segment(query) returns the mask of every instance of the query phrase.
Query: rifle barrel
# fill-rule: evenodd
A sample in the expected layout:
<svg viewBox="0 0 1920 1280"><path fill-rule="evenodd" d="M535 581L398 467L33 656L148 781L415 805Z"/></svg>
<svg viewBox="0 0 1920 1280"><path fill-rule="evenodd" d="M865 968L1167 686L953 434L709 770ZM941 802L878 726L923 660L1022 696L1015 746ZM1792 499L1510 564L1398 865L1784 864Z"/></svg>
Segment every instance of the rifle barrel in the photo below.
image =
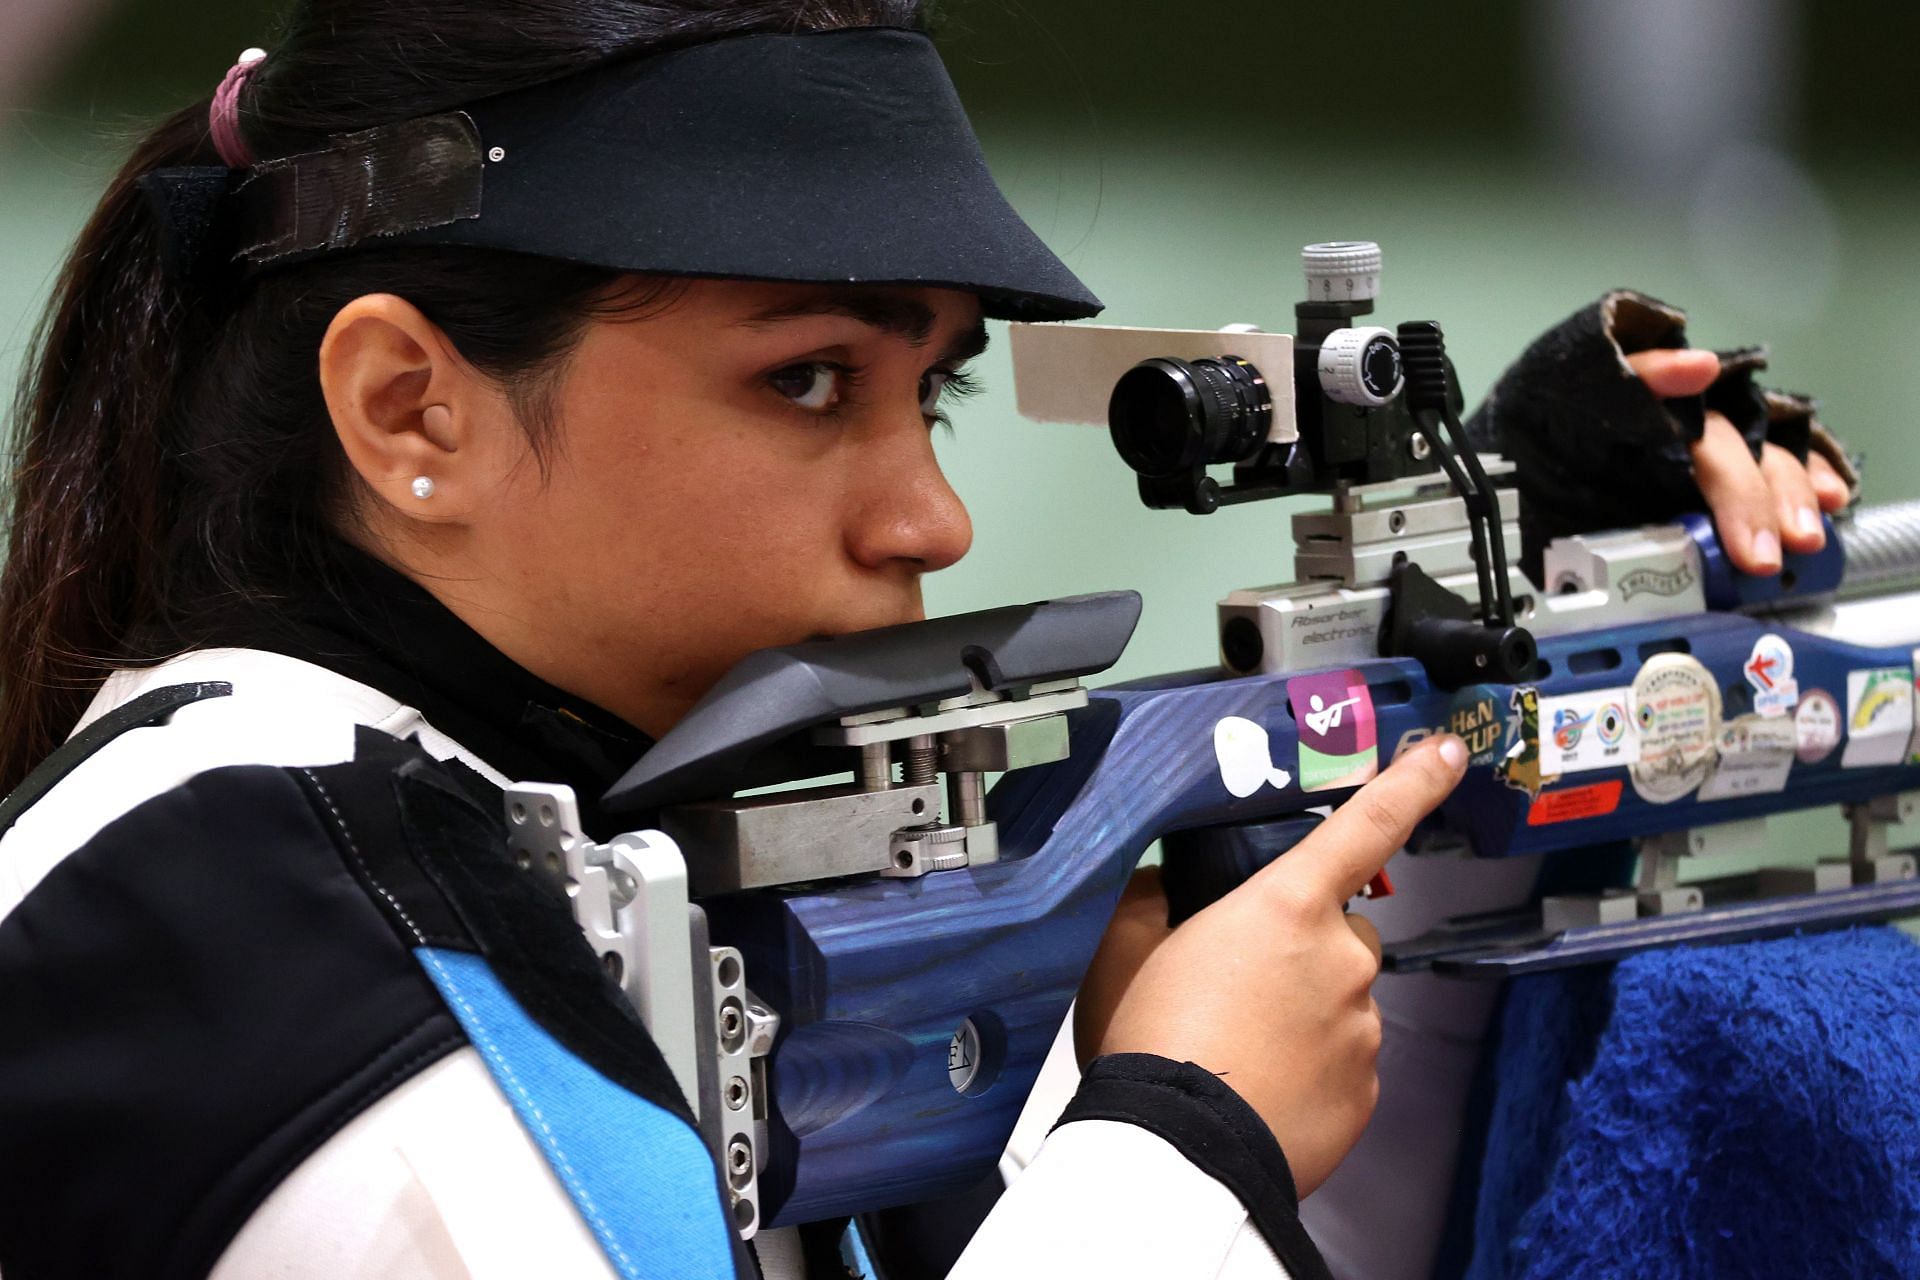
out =
<svg viewBox="0 0 1920 1280"><path fill-rule="evenodd" d="M1920 500L1860 507L1851 518L1835 524L1847 557L1840 593L1849 596L1871 593L1884 593L1903 588L1920 588Z"/></svg>

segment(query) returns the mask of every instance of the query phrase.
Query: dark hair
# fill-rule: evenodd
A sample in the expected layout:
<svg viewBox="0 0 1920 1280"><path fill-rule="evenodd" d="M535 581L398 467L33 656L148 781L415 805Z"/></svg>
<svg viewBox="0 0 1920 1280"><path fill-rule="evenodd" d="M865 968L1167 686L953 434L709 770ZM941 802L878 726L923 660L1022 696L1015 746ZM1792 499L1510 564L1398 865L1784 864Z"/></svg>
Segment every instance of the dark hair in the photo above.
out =
<svg viewBox="0 0 1920 1280"><path fill-rule="evenodd" d="M142 649L140 633L190 634L194 613L219 600L267 595L321 560L351 479L320 396L314 354L332 316L355 296L396 293L423 310L476 368L510 386L537 448L541 394L598 308L644 304L661 295L602 269L478 250L384 248L324 257L220 288L189 284L163 270L159 230L135 183L158 167L219 164L206 121L217 70L209 68L209 97L173 115L137 145L82 232L58 280L17 397L13 507L0 600L0 791L9 792L72 726L109 668L165 657ZM747 32L922 25L917 0L307 0L303 0L240 98L240 130L257 158L295 154L332 135L405 119L566 75L605 60Z"/></svg>

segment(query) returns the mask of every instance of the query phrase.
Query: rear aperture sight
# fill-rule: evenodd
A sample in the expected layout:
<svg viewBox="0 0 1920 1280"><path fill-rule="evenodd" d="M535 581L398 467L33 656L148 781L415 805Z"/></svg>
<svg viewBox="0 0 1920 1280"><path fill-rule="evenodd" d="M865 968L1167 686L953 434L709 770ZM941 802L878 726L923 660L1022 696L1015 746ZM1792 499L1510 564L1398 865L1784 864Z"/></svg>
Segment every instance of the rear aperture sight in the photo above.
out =
<svg viewBox="0 0 1920 1280"><path fill-rule="evenodd" d="M1127 465L1144 477L1164 477L1206 466L1249 461L1264 446L1271 426L1272 398L1262 373L1246 360L1230 357L1197 359L1151 358L1136 365L1116 382L1109 404L1108 420L1115 448Z"/></svg>
<svg viewBox="0 0 1920 1280"><path fill-rule="evenodd" d="M1232 349L1259 332L1240 325L1220 332L1221 354L1204 356L1190 350L1138 360L1113 383L1107 420L1117 453L1139 476L1139 492L1146 505L1205 514L1227 504L1353 485L1385 483L1434 472L1439 468L1406 400L1412 352L1403 353L1400 333L1362 319L1373 311L1381 282L1381 250L1372 242L1346 241L1309 245L1301 252L1307 296L1297 304L1289 359L1266 359L1260 368ZM1229 483L1209 477L1205 469L1224 464L1235 468ZM1150 331L1114 330L1117 342L1136 343Z"/></svg>

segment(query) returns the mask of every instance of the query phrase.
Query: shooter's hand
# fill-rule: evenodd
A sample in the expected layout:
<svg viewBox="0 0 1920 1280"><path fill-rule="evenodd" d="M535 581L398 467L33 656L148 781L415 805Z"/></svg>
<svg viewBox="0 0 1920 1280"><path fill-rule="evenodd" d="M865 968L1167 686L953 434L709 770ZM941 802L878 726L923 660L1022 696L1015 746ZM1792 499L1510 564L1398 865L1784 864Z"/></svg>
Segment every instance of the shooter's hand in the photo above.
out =
<svg viewBox="0 0 1920 1280"><path fill-rule="evenodd" d="M1775 574L1782 568L1782 548L1797 553L1815 553L1825 546L1819 511L1838 512L1849 500L1848 486L1825 458L1813 453L1804 466L1788 450L1766 443L1757 463L1744 439L1723 414L1708 411L1703 436L1691 449L1695 478L1711 510L1724 547L1737 568L1752 574ZM1701 394L1720 374L1720 360L1713 352L1693 349L1652 349L1628 355L1626 360L1653 394L1667 399Z"/></svg>
<svg viewBox="0 0 1920 1280"><path fill-rule="evenodd" d="M1161 936L1150 931L1154 883L1136 882L1083 990L1081 1030L1091 1031L1116 990L1111 1014L1092 1038L1101 1053L1142 1052L1195 1063L1217 1075L1261 1115L1282 1147L1301 1197L1318 1187L1357 1140L1371 1115L1379 1088L1374 1066L1381 1039L1380 1013L1369 992L1380 963L1380 940L1370 923L1342 910L1406 841L1415 824L1450 793L1463 775L1468 753L1459 738L1444 734L1406 752L1293 849L1171 932L1164 931L1164 900L1159 901ZM1124 972L1101 970L1116 962Z"/></svg>

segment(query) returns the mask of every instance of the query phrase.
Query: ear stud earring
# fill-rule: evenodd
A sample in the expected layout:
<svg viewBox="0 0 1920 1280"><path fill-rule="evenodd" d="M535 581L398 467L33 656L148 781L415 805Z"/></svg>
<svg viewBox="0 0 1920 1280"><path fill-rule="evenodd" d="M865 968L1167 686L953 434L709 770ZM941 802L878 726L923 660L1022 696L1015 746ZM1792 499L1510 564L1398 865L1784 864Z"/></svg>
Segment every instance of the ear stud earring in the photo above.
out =
<svg viewBox="0 0 1920 1280"><path fill-rule="evenodd" d="M422 500L431 498L435 492L435 483L433 479L424 475L414 477L411 483L411 491L414 497Z"/></svg>

